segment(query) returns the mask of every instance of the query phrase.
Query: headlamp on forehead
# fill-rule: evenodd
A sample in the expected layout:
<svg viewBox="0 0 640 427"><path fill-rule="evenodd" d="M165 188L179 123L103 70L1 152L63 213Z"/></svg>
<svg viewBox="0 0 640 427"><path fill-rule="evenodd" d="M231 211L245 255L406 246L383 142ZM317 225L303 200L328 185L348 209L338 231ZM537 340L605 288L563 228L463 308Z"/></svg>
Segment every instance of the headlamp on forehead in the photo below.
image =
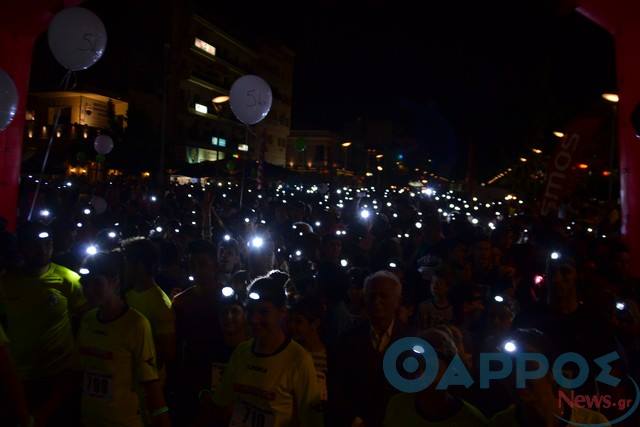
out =
<svg viewBox="0 0 640 427"><path fill-rule="evenodd" d="M223 240L226 241L230 241L231 237L229 234L225 234L223 237Z"/></svg>
<svg viewBox="0 0 640 427"><path fill-rule="evenodd" d="M362 209L360 212L360 217L365 220L369 218L371 214L370 215L370 211L366 209Z"/></svg>
<svg viewBox="0 0 640 427"><path fill-rule="evenodd" d="M88 246L87 247L85 250L86 254L90 256L96 255L98 251L98 247L92 244Z"/></svg>
<svg viewBox="0 0 640 427"><path fill-rule="evenodd" d="M249 298L250 299L256 301L260 299L260 295L256 292L250 292L248 296Z"/></svg>
<svg viewBox="0 0 640 427"><path fill-rule="evenodd" d="M625 310L626 306L624 302L619 302L621 301L617 302L616 302L615 306L617 310L621 311Z"/></svg>
<svg viewBox="0 0 640 427"><path fill-rule="evenodd" d="M265 243L263 238L259 236L256 236L252 238L250 242L250 247L254 249L260 249L264 246L264 242Z"/></svg>
<svg viewBox="0 0 640 427"><path fill-rule="evenodd" d="M91 210L89 208L85 208L83 211L83 212L85 215L89 215L91 214Z"/></svg>
<svg viewBox="0 0 640 427"><path fill-rule="evenodd" d="M341 259L340 262L341 267L345 267L345 269L348 265L348 260L346 259Z"/></svg>
<svg viewBox="0 0 640 427"><path fill-rule="evenodd" d="M494 298L495 301L499 303L505 302L504 301L504 297L500 295L495 295Z"/></svg>
<svg viewBox="0 0 640 427"><path fill-rule="evenodd" d="M232 297L235 293L235 292L232 287L227 286L222 288L221 292L224 297Z"/></svg>
<svg viewBox="0 0 640 427"><path fill-rule="evenodd" d="M90 270L86 268L80 268L79 270L79 274L83 276L85 276L89 274L90 272Z"/></svg>
<svg viewBox="0 0 640 427"><path fill-rule="evenodd" d="M502 344L501 349L506 352L509 353L513 353L517 351L518 347L515 341L513 340L507 340Z"/></svg>
<svg viewBox="0 0 640 427"><path fill-rule="evenodd" d="M47 232L41 232L38 234L38 238L41 239L46 239L50 237L49 233Z"/></svg>
<svg viewBox="0 0 640 427"><path fill-rule="evenodd" d="M557 260L561 258L561 254L559 252L555 251L553 251L552 253L551 251L550 258L553 260Z"/></svg>
<svg viewBox="0 0 640 427"><path fill-rule="evenodd" d="M43 209L39 211L40 216L41 216L46 218L50 216L50 211L47 209Z"/></svg>

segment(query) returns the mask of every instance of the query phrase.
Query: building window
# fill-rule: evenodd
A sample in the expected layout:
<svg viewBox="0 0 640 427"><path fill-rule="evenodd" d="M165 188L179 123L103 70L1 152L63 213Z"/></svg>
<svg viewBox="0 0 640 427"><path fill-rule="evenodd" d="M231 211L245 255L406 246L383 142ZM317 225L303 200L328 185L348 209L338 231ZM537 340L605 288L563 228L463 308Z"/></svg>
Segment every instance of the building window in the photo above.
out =
<svg viewBox="0 0 640 427"><path fill-rule="evenodd" d="M238 149L239 151L243 151L245 152L249 151L249 148L247 144L240 144L238 145Z"/></svg>
<svg viewBox="0 0 640 427"><path fill-rule="evenodd" d="M222 147L226 147L226 139L213 136L211 140L211 144L215 146Z"/></svg>
<svg viewBox="0 0 640 427"><path fill-rule="evenodd" d="M209 44L198 38L195 38L194 46L197 48L202 50L211 55L215 56L216 54L216 48L213 46Z"/></svg>
<svg viewBox="0 0 640 427"><path fill-rule="evenodd" d="M197 103L195 103L195 110L200 113L207 114L208 112L208 107L205 105Z"/></svg>

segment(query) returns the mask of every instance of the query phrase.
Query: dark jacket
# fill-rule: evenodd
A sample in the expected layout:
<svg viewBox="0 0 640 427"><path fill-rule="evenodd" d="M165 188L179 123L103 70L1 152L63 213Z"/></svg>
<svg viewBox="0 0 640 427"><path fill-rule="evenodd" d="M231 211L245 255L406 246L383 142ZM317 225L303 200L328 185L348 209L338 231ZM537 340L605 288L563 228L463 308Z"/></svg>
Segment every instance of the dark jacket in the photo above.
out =
<svg viewBox="0 0 640 427"><path fill-rule="evenodd" d="M377 427L382 425L387 404L391 396L400 392L391 386L385 377L383 370L383 364L384 352L380 353L375 350L371 342L370 325L368 321L344 334L338 341L337 346L329 353L329 412L327 417L328 425L337 427L350 426L353 419L358 416L365 421L366 427ZM397 340L404 337L413 335L408 327L396 319L388 348Z"/></svg>

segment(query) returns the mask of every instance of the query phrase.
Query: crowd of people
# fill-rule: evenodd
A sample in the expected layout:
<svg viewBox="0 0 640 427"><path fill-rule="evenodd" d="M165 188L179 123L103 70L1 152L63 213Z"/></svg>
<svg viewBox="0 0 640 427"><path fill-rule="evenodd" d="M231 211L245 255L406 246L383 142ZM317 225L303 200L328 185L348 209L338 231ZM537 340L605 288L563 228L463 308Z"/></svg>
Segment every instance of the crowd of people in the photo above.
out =
<svg viewBox="0 0 640 427"><path fill-rule="evenodd" d="M435 186L375 187L275 184L264 190L225 181L193 182L157 190L138 180L120 180L92 186L79 180L52 180L43 185L30 221L23 217L16 233L0 233L0 385L5 396L0 405L1 426L230 426L273 427L296 426L367 427L390 426L518 426L605 425L622 417L618 425L640 425L639 415L629 411L639 398L633 386L640 376L640 322L638 281L629 274L628 252L609 220L584 222L584 218L543 218L536 214L535 206L513 195L492 200ZM481 354L498 352L514 357L520 353L541 353L551 361L567 351L583 356L592 368L585 373L568 364L564 373L569 379L587 375L575 389L564 390L550 368L518 387L517 368L485 388L477 381L483 368ZM400 391L385 368L385 354L394 344L407 337L422 338L434 348L439 363L434 382L413 393ZM471 384L437 387L449 366L462 363L473 380ZM610 374L622 380L614 386L601 383L595 359L614 351L620 357L610 360ZM408 369L406 352L395 368L411 382L429 370L429 363ZM602 396L628 405L574 404L565 397L569 395ZM32 195L26 183L20 212L28 212Z"/></svg>

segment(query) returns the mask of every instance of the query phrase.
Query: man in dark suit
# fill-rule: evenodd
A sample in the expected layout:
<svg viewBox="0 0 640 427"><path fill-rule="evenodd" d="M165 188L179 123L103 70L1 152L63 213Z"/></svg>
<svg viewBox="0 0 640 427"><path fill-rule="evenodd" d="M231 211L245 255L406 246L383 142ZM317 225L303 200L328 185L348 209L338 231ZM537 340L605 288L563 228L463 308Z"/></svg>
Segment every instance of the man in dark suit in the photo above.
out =
<svg viewBox="0 0 640 427"><path fill-rule="evenodd" d="M383 370L383 360L385 352L395 340L409 335L408 328L397 319L396 314L401 302L402 286L399 279L393 273L386 271L379 271L366 278L364 286L364 296L368 321L343 335L339 340L330 357L329 376L329 417L330 425L338 427L381 427L388 399L398 392L386 380Z"/></svg>

